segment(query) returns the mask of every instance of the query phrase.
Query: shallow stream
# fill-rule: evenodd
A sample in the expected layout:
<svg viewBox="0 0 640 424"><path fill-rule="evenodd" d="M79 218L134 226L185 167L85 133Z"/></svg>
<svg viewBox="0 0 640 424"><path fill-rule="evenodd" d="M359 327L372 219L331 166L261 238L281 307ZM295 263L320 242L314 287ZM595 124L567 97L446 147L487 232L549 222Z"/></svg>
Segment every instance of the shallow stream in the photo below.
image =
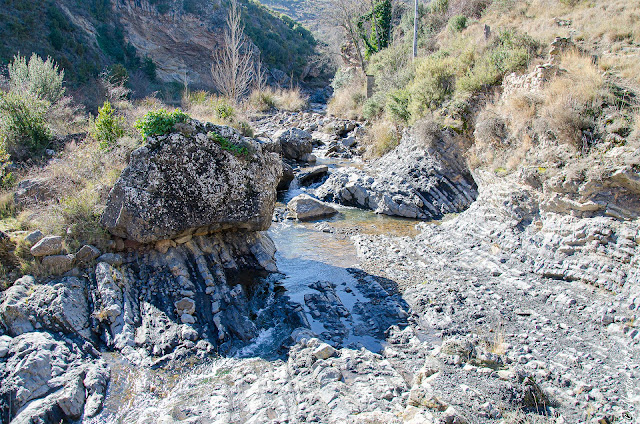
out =
<svg viewBox="0 0 640 424"><path fill-rule="evenodd" d="M112 377L103 412L89 423L136 422L142 413L155 405L174 388L215 368L245 358L262 358L268 360L286 359L286 345L297 337L316 337L339 348L346 347L357 349L363 348L378 353L384 346L384 333L390 325L405 325L409 309L391 281L361 271L355 248L349 236L356 233L401 235L416 235L416 221L394 218L367 211L335 205L340 211L339 215L319 221L303 222L288 220L274 223L268 231L277 248L276 259L279 272L266 277L249 273L239 275L235 282L243 285L250 301L255 303L253 320L260 330L258 336L236 351L233 358L213 357L196 365L192 362L184 363L181 370L174 365L167 369L148 369L132 365L119 354L105 352L104 356L112 369ZM303 328L292 328L282 316L283 310L294 311L302 316ZM298 187L295 181L291 189L280 198L284 203L306 189ZM345 161L321 161L331 168L350 165ZM258 291L268 292L268 296L251 294Z"/></svg>

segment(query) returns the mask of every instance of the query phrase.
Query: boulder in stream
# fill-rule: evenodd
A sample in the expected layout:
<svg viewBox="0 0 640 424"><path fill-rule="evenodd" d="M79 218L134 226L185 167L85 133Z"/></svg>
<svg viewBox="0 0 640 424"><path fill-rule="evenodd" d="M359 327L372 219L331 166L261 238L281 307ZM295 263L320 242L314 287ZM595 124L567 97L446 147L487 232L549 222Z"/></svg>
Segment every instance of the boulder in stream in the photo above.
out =
<svg viewBox="0 0 640 424"><path fill-rule="evenodd" d="M292 212L294 217L302 221L315 219L334 215L338 213L336 209L329 205L306 194L300 194L292 199L287 205L287 208Z"/></svg>

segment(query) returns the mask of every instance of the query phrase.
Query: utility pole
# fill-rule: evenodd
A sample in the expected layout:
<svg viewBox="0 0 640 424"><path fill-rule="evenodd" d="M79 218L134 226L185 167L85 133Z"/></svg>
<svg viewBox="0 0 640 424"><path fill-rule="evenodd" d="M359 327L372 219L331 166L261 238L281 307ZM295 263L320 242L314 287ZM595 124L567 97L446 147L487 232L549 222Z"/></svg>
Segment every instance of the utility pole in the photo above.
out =
<svg viewBox="0 0 640 424"><path fill-rule="evenodd" d="M418 25L418 0L415 0L414 11L414 23L413 44L413 58L414 60L417 56L417 47Z"/></svg>

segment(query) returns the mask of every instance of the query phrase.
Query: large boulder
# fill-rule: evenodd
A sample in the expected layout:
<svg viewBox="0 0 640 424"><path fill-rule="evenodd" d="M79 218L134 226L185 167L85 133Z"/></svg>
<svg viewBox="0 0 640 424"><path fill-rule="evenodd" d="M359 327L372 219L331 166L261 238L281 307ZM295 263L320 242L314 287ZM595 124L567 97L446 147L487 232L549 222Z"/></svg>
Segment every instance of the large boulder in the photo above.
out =
<svg viewBox="0 0 640 424"><path fill-rule="evenodd" d="M114 235L144 243L187 235L197 230L202 233L233 229L261 231L269 228L276 199L276 187L282 173L282 166L278 157L269 153L264 153L259 143L244 137L230 127L203 125L194 121L192 135L185 137L186 131L150 139L148 144L134 151L127 166L111 191L101 222ZM227 140L221 143L221 137L212 136L211 131Z"/></svg>
<svg viewBox="0 0 640 424"><path fill-rule="evenodd" d="M321 200L372 210L378 213L409 218L426 219L437 219L448 213L457 213L466 209L477 198L477 186L457 149L450 147L456 143L455 138L446 133L437 133L428 135L407 133L398 147L375 162L373 168L366 171L354 168L341 168L332 173L324 184L315 191L315 195Z"/></svg>
<svg viewBox="0 0 640 424"><path fill-rule="evenodd" d="M59 236L48 236L39 240L30 250L32 255L38 257L52 255L56 255L64 251L63 244L63 238Z"/></svg>
<svg viewBox="0 0 640 424"><path fill-rule="evenodd" d="M283 129L275 133L273 137L276 143L280 148L284 158L300 161L308 161L308 160L313 149L312 140L312 135L306 131L296 128L289 128L287 129Z"/></svg>
<svg viewBox="0 0 640 424"><path fill-rule="evenodd" d="M334 208L306 194L300 194L292 199L287 205L287 208L292 212L294 217L301 221L310 220L334 215L339 212Z"/></svg>
<svg viewBox="0 0 640 424"><path fill-rule="evenodd" d="M32 179L27 179L20 182L17 186L14 196L14 200L16 204L22 207L32 203L43 202L48 200L54 196L54 192L50 187L50 181L44 178L36 178Z"/></svg>

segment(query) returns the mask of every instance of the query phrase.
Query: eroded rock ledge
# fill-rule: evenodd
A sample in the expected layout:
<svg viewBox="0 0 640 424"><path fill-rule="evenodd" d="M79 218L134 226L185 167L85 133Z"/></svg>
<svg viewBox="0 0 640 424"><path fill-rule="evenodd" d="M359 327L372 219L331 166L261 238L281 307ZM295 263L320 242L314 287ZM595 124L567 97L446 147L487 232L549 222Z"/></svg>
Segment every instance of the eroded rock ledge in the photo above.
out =
<svg viewBox="0 0 640 424"><path fill-rule="evenodd" d="M388 215L422 219L437 219L448 213L456 213L465 210L477 198L477 187L463 159L454 153L462 149L452 149L450 144L456 141L444 133L436 134L431 141L432 146L425 146L421 140L429 138L407 132L397 148L374 163L371 169L365 171L352 168L344 168L332 173L326 182L316 190L316 195L323 200L366 209Z"/></svg>

